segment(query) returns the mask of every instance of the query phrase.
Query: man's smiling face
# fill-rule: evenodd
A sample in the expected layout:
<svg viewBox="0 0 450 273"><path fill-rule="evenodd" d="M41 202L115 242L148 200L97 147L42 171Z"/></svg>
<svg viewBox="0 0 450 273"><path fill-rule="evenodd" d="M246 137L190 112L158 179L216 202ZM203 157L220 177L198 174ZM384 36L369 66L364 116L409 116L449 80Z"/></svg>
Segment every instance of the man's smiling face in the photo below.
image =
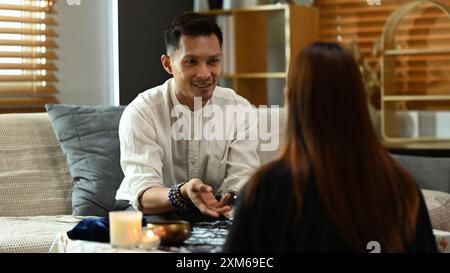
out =
<svg viewBox="0 0 450 273"><path fill-rule="evenodd" d="M167 72L173 75L176 83L176 94L181 103L185 104L193 99L193 97L201 97L204 103L211 98L220 78L221 69L222 54L219 41L215 34L210 35L194 36L181 35L179 43L179 48L169 53L168 59L169 64L164 64L164 56L163 59L163 64Z"/></svg>

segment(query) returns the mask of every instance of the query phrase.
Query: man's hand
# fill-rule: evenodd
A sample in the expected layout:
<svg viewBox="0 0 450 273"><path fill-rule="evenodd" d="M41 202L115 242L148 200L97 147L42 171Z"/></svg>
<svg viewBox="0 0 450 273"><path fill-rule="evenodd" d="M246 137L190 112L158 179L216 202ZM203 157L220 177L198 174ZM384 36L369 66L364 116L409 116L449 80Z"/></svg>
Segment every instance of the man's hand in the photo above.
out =
<svg viewBox="0 0 450 273"><path fill-rule="evenodd" d="M227 193L223 195L220 201L217 201L212 191L212 187L204 183L200 179L194 178L187 183L182 186L180 190L184 198L189 198L196 207L205 215L213 217L218 217L222 214L227 212L231 210L230 206L226 205L230 199L231 195Z"/></svg>

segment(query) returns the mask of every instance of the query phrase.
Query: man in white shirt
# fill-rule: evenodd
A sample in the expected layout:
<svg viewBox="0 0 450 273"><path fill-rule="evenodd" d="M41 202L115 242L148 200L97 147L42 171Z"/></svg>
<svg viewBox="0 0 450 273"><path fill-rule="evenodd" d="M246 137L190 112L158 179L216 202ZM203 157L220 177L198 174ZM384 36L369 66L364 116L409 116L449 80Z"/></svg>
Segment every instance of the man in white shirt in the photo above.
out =
<svg viewBox="0 0 450 273"><path fill-rule="evenodd" d="M250 103L230 89L217 86L221 74L222 46L222 34L218 25L207 17L194 13L188 13L177 18L165 32L166 54L161 56L162 65L167 72L174 76L163 84L143 92L127 106L120 121L119 132L121 152L121 164L125 177L116 195L116 200L127 200L134 209L141 210L146 214L161 214L196 207L204 216L217 217L232 210L227 204L232 193L237 194L248 179L259 165L259 159L256 151L258 143L257 138L244 138L258 131L256 114ZM207 140L198 129L210 128L215 123L214 129L224 136ZM234 107L239 110L237 121L228 114L221 114ZM217 128L225 124L228 126L222 131ZM246 112L251 118L241 118ZM215 195L220 195L221 199L217 200Z"/></svg>

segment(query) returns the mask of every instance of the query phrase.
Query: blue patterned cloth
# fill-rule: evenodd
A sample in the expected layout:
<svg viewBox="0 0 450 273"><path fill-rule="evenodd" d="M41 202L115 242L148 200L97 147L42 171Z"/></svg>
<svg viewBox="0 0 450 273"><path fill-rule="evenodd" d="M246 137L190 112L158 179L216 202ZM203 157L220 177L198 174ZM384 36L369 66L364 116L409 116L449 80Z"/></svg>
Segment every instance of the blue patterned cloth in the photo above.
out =
<svg viewBox="0 0 450 273"><path fill-rule="evenodd" d="M185 253L216 253L221 252L227 236L228 235L228 231L233 221L227 220L218 220L220 221L208 222L201 222L193 224L191 230L191 235L182 245L178 246L160 246L160 250L172 252Z"/></svg>

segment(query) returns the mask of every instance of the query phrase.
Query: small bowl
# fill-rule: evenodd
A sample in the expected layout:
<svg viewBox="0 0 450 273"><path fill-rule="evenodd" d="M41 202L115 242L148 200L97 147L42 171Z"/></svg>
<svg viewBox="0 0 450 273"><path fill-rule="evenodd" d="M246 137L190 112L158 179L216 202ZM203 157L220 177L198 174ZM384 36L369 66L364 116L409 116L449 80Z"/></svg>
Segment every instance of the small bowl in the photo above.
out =
<svg viewBox="0 0 450 273"><path fill-rule="evenodd" d="M151 230L161 238L161 244L168 245L177 245L181 244L189 237L191 233L191 229L189 223L190 222L179 220L173 220L169 221L157 221L147 224L147 230Z"/></svg>

